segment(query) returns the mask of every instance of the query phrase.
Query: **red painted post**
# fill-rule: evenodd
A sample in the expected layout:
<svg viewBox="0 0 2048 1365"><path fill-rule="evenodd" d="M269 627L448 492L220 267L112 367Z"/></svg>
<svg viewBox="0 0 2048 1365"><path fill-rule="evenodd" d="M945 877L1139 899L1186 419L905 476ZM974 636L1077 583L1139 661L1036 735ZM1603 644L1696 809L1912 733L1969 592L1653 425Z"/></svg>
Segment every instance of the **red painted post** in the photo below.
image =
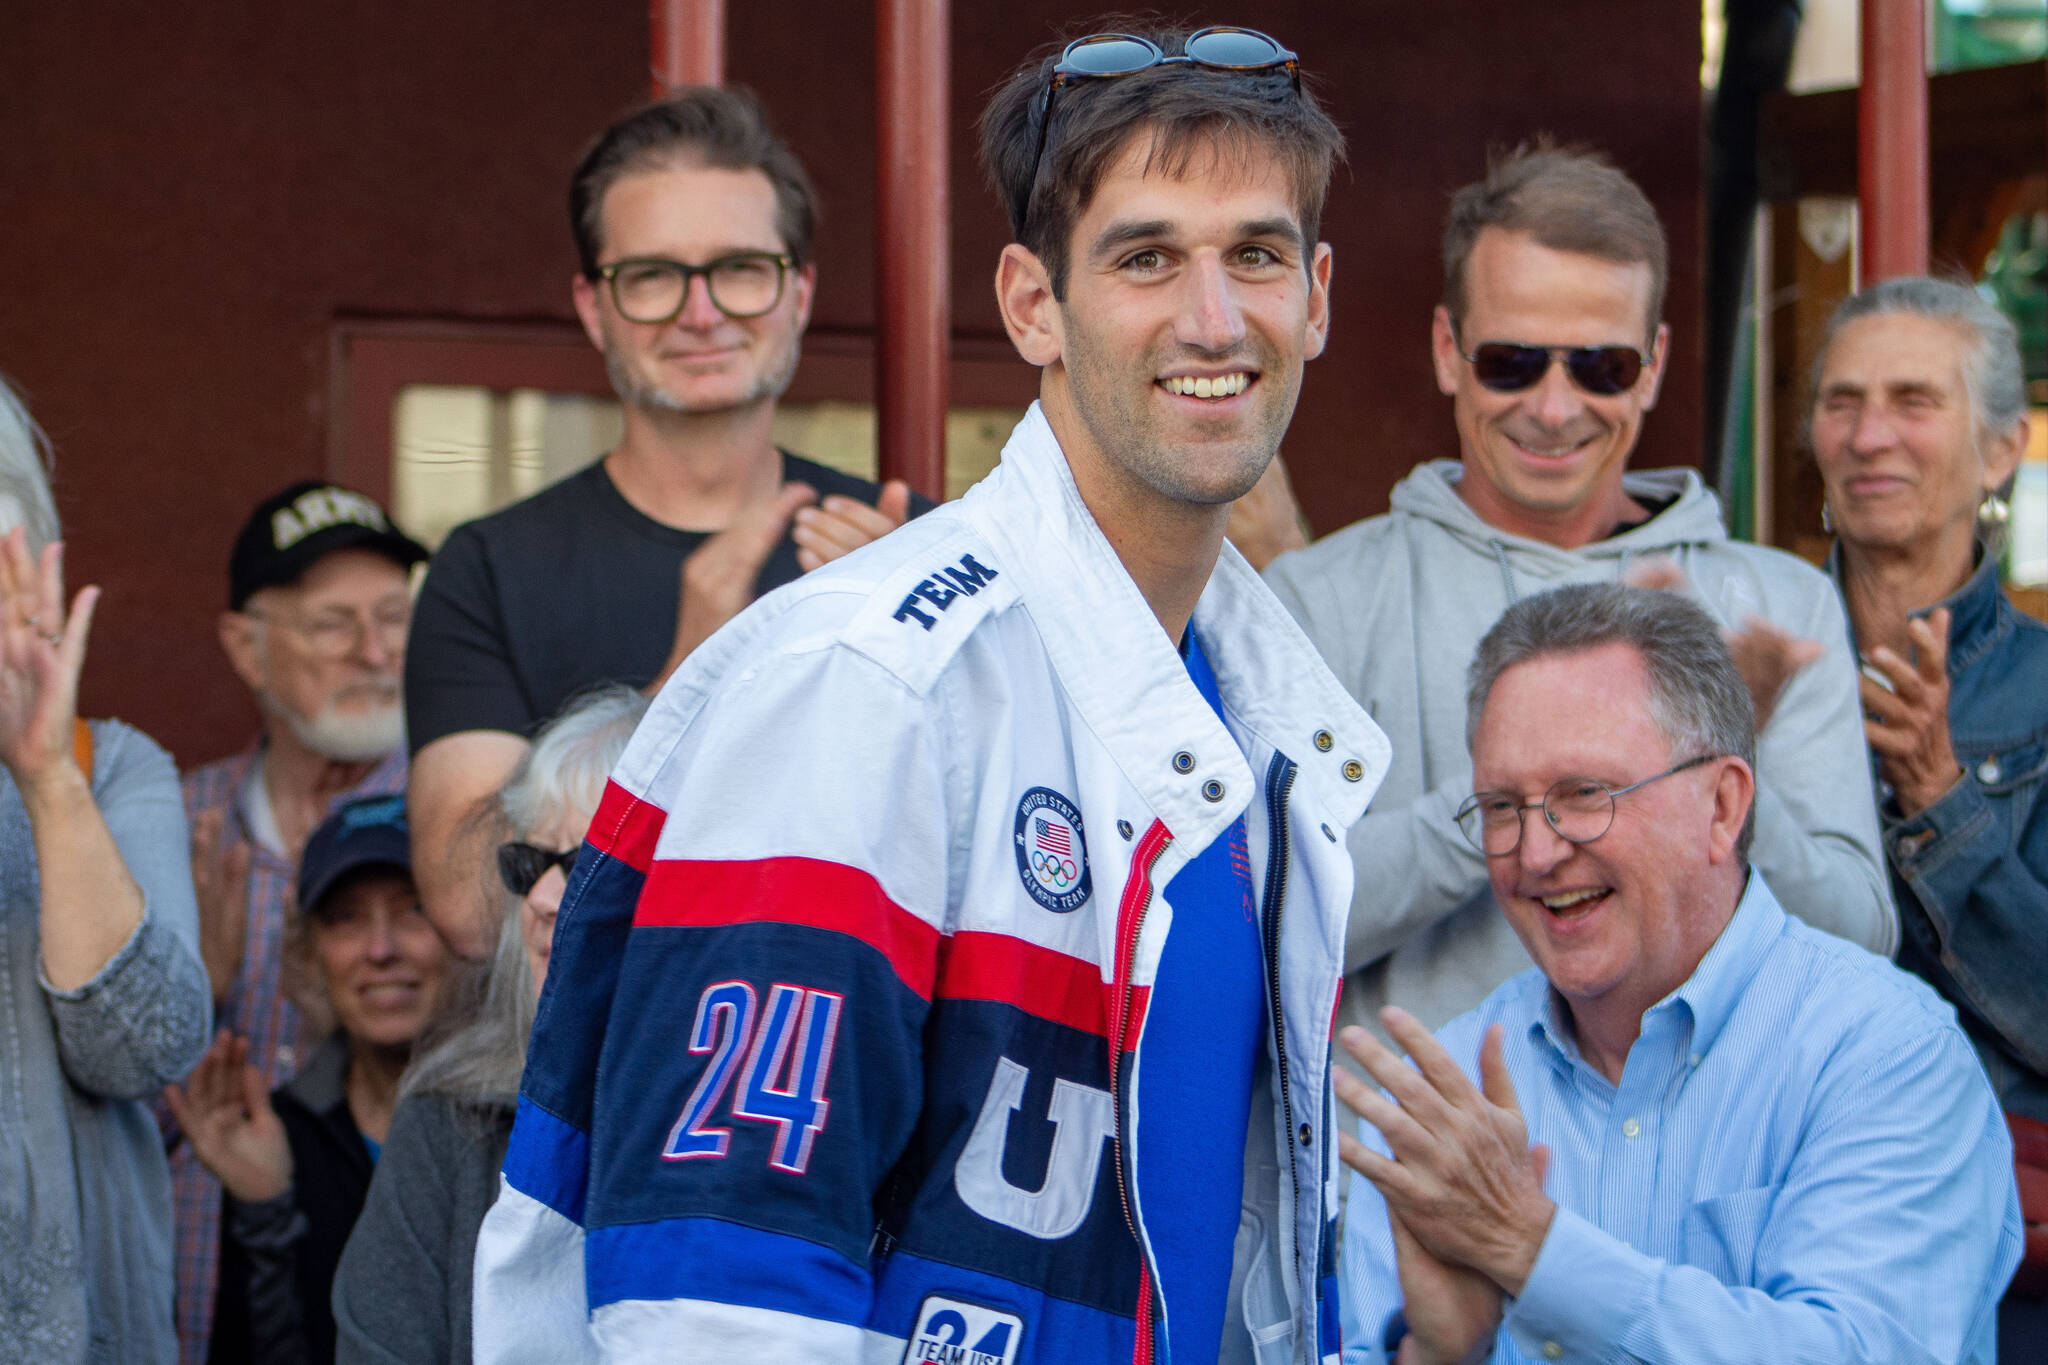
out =
<svg viewBox="0 0 2048 1365"><path fill-rule="evenodd" d="M945 496L945 419L948 401L950 327L948 91L950 79L949 0L878 0L876 308L879 325L876 378L880 478L904 478L918 491L936 500Z"/></svg>
<svg viewBox="0 0 2048 1365"><path fill-rule="evenodd" d="M1930 232L1925 0L1861 0L1861 76L1858 100L1859 142L1859 287L1898 275L1924 274L1928 267Z"/></svg>
<svg viewBox="0 0 2048 1365"><path fill-rule="evenodd" d="M650 93L658 99L682 85L722 85L724 75L725 0L650 0Z"/></svg>

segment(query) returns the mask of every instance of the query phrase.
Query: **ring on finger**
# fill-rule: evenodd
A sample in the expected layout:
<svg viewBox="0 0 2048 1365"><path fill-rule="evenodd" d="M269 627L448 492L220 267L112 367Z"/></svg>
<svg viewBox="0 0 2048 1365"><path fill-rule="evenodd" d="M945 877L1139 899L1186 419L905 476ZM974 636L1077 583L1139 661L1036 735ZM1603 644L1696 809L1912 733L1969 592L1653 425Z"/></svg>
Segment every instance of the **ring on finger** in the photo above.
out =
<svg viewBox="0 0 2048 1365"><path fill-rule="evenodd" d="M63 638L62 633L46 633L42 636L50 645L55 646L61 645Z"/></svg>

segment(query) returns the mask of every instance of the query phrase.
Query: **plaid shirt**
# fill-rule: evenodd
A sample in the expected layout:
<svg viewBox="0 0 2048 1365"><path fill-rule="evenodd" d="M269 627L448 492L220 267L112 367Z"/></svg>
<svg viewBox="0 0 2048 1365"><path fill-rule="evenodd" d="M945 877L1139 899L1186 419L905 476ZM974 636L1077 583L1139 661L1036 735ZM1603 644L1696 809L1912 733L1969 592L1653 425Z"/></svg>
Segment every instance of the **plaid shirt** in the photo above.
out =
<svg viewBox="0 0 2048 1365"><path fill-rule="evenodd" d="M223 843L246 841L251 849L246 934L242 959L225 1000L216 1008L216 1024L249 1040L251 1061L274 1089L295 1074L303 1045L298 1014L281 989L282 951L296 870L296 856L288 860L256 842L243 813L242 792L247 783L260 777L260 746L194 770L181 779L188 820L209 809L224 811ZM181 1365L206 1365L217 1290L222 1192L219 1182L202 1166L165 1115L159 1115L169 1136L175 1233L176 1316ZM358 786L336 797L333 805L357 796L404 791L408 770L403 747L378 764Z"/></svg>

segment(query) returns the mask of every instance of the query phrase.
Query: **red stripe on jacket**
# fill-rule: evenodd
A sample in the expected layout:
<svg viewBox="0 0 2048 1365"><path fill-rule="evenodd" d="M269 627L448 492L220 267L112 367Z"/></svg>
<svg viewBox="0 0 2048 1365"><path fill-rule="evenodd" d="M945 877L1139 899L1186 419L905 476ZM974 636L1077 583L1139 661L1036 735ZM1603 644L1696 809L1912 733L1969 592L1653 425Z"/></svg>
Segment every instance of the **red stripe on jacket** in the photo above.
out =
<svg viewBox="0 0 2048 1365"><path fill-rule="evenodd" d="M608 779L597 810L585 835L586 842L643 873L648 872L653 863L656 846L666 818L666 811Z"/></svg>
<svg viewBox="0 0 2048 1365"><path fill-rule="evenodd" d="M939 931L891 901L872 874L839 863L802 857L779 857L754 860L661 860L653 862L634 913L634 927L712 927L761 922L802 925L842 933L862 941L886 956L904 985L928 1000L932 995L940 941Z"/></svg>
<svg viewBox="0 0 2048 1365"><path fill-rule="evenodd" d="M938 988L939 997L1005 1003L1041 1019L1108 1038L1111 986L1102 980L1101 969L1094 963L1008 935L977 931L959 931L950 938L944 950ZM1140 1013L1149 990L1140 986L1135 992Z"/></svg>

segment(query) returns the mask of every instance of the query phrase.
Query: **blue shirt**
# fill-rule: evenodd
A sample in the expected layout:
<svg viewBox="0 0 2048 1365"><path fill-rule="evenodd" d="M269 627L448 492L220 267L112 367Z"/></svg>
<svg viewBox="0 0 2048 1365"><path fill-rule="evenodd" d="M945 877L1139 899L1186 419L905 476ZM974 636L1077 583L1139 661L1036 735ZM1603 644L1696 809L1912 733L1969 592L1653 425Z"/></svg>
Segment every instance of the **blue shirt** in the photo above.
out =
<svg viewBox="0 0 2048 1365"><path fill-rule="evenodd" d="M1254 1070L1265 1026L1261 943L1248 857L1246 823L1242 815L1176 874L1162 895L1174 916L1150 996L1139 1059L1137 1157L1139 1197L1167 1312L1166 1359L1178 1365L1211 1365L1218 1357L1243 1196L1243 1162ZM1186 656L1190 676L1211 706L1222 712L1215 678L1190 628Z"/></svg>
<svg viewBox="0 0 2048 1365"><path fill-rule="evenodd" d="M1478 1043L1489 1024L1505 1023L1505 1058L1533 1141L1553 1150L1546 1191L1559 1206L1522 1295L1508 1303L1494 1362L1633 1359L1645 1362L1992 1362L1997 1301L2020 1257L2021 1227L2009 1137L1984 1076L1949 1007L1921 982L1857 947L1789 918L1754 871L1736 914L1687 982L1647 1012L1617 1087L1578 1054L1564 1009L1538 970L1520 974L1437 1035L1476 1080ZM1382 1326L1400 1299L1384 1202L1368 1180L1353 1178L1342 1265L1346 1365L1379 1361ZM1368 1126L1362 1136L1383 1152L1385 1142Z"/></svg>

